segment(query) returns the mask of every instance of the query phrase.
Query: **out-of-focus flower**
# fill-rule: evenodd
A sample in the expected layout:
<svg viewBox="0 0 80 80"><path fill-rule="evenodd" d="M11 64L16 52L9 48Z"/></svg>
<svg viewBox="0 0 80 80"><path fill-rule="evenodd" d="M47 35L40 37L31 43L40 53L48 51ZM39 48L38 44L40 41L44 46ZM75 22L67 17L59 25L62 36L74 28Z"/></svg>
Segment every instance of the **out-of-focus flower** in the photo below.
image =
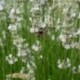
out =
<svg viewBox="0 0 80 80"><path fill-rule="evenodd" d="M31 27L30 30L31 33L35 33L39 31L39 28L37 27Z"/></svg>
<svg viewBox="0 0 80 80"><path fill-rule="evenodd" d="M47 0L40 0L40 5L44 5L45 4Z"/></svg>
<svg viewBox="0 0 80 80"><path fill-rule="evenodd" d="M36 41L36 43L32 45L32 49L37 52L38 51L41 49L40 42L38 41Z"/></svg>
<svg viewBox="0 0 80 80"><path fill-rule="evenodd" d="M22 47L22 45L25 40L26 39L24 39L21 37L17 35L12 38L14 38L13 43L15 46L19 48L20 47Z"/></svg>
<svg viewBox="0 0 80 80"><path fill-rule="evenodd" d="M63 14L66 14L68 12L68 8L63 8Z"/></svg>
<svg viewBox="0 0 80 80"><path fill-rule="evenodd" d="M61 34L59 37L59 38L63 43L66 42L66 35Z"/></svg>
<svg viewBox="0 0 80 80"><path fill-rule="evenodd" d="M73 74L77 74L80 73L80 65L76 66L78 67L74 66L73 66L72 70Z"/></svg>
<svg viewBox="0 0 80 80"><path fill-rule="evenodd" d="M34 51L39 51L40 47L34 44L33 43L32 48Z"/></svg>
<svg viewBox="0 0 80 80"><path fill-rule="evenodd" d="M55 35L52 35L51 38L53 42L55 39Z"/></svg>
<svg viewBox="0 0 80 80"><path fill-rule="evenodd" d="M0 11L4 10L5 1L3 0L4 1L0 1Z"/></svg>
<svg viewBox="0 0 80 80"><path fill-rule="evenodd" d="M65 59L67 60L61 60L59 59L57 63L58 63L58 68L61 69L66 69L70 67L71 67L71 62L69 58Z"/></svg>
<svg viewBox="0 0 80 80"><path fill-rule="evenodd" d="M64 48L68 50L69 49L71 48L71 45L69 44L63 44Z"/></svg>
<svg viewBox="0 0 80 80"><path fill-rule="evenodd" d="M11 24L8 26L8 30L13 31L17 31L17 26L15 24Z"/></svg>
<svg viewBox="0 0 80 80"><path fill-rule="evenodd" d="M6 61L8 61L8 63L12 65L13 64L19 60L11 54L10 53L7 57L6 55Z"/></svg>
<svg viewBox="0 0 80 80"><path fill-rule="evenodd" d="M73 66L72 71L75 75L76 72L76 68L77 67Z"/></svg>
<svg viewBox="0 0 80 80"><path fill-rule="evenodd" d="M71 15L72 18L76 17L76 13L74 11Z"/></svg>

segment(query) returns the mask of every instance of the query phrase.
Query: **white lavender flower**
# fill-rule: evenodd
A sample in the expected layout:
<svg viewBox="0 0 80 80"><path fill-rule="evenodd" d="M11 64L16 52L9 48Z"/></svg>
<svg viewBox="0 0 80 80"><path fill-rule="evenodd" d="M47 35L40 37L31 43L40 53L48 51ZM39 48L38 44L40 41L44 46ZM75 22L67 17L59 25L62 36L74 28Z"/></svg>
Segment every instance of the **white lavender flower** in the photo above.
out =
<svg viewBox="0 0 80 80"><path fill-rule="evenodd" d="M36 51L36 52L40 50L41 48L40 42L38 41L36 41L36 43L32 45L32 50Z"/></svg>
<svg viewBox="0 0 80 80"><path fill-rule="evenodd" d="M5 1L3 0L4 1L0 1L0 11L4 10Z"/></svg>
<svg viewBox="0 0 80 80"><path fill-rule="evenodd" d="M57 61L58 67L60 69L66 69L71 67L71 62L69 58L68 58L65 60L58 59L58 63Z"/></svg>
<svg viewBox="0 0 80 80"><path fill-rule="evenodd" d="M80 65L76 66L73 66L72 70L73 74L79 74L80 72Z"/></svg>
<svg viewBox="0 0 80 80"><path fill-rule="evenodd" d="M8 26L8 30L12 31L10 32L17 31L17 26L15 24L11 24Z"/></svg>
<svg viewBox="0 0 80 80"><path fill-rule="evenodd" d="M6 55L6 61L11 65L18 61L18 59L11 54L10 53L7 57Z"/></svg>

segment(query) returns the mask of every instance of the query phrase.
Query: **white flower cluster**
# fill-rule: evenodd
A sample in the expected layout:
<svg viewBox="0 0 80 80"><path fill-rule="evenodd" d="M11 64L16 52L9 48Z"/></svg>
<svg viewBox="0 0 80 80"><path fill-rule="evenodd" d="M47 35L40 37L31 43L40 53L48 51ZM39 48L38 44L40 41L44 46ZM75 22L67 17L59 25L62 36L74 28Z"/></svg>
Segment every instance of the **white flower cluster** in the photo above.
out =
<svg viewBox="0 0 80 80"><path fill-rule="evenodd" d="M24 4L24 8L27 6L27 11L26 10L23 12L29 12L28 11L28 9L30 14L27 13L21 14L23 13L20 9L19 7L23 6L23 5L15 5L16 3L14 5L9 11L8 17L10 20L9 24L8 24L7 28L11 34L12 41L12 45L16 47L16 55L10 54L6 56L6 61L11 65L15 63L20 59L25 66L22 65L22 70L21 68L20 73L24 73L28 68L28 74L32 75L30 76L32 77L28 80L35 80L35 75L34 70L36 67L33 54L30 53L37 53L42 50L42 46L43 47L38 39L38 38L36 35L34 38L36 37L36 41L34 41L34 43L30 45L29 44L26 39L23 35L25 32L23 33L18 34L19 30L22 30L25 26L26 29L29 29L30 33L39 34L48 34L39 38L43 39L47 39L47 37L52 39L51 40L55 42L56 40L60 42L61 42L62 46L67 50L72 49L70 48L80 49L80 39L79 41L80 33L80 14L78 2L80 3L80 1L78 0L76 2L76 4L75 1L68 2L67 0L49 0L29 0L27 3L29 2L30 6L28 6L23 3ZM57 63L57 67L60 69L65 69L72 68L72 71L74 74L79 73L80 73L80 65L77 67L74 66L72 67L71 60L68 58L62 60L60 59L58 59ZM2 1L4 2L0 1L0 12L4 11L5 9L5 5L4 7L5 2L4 0ZM43 55L39 54L39 56L38 56L41 61L42 58L42 60L44 59ZM27 24L28 20L30 20L30 26L27 28ZM3 31L2 35L5 40L5 32ZM1 37L0 40L0 46L3 46ZM26 35L27 34L27 30L24 31L26 31ZM53 1L53 3L49 2L52 1ZM25 14L27 14L27 18L26 16ZM22 20L24 19L25 16L25 19L26 20ZM75 6L73 5L75 4ZM28 17L29 19L27 19ZM26 22L26 26L25 24ZM52 44L51 46L53 46Z"/></svg>
<svg viewBox="0 0 80 80"><path fill-rule="evenodd" d="M23 61L21 62L25 64L25 65L26 67L23 66L24 65L22 65L24 68L23 70L23 68L19 71L22 73L26 72L28 69L28 74L32 74L29 72L33 72L31 71L35 72L34 71L32 67L32 63L33 65L34 63L32 59L32 55L31 57L29 46L27 45L29 45L26 40L26 39L22 37L22 36L18 34L18 30L20 30L22 28L21 23L22 19L23 21L22 13L19 7L21 7L19 5L17 6L12 6L14 7L10 8L10 12L8 17L10 20L10 24L9 22L8 26L9 24L8 29L11 33L12 41L13 46L15 46L17 51L15 56L14 58L13 54L8 54L10 55L6 56L6 61L10 64L16 64L14 63L20 60ZM30 68L27 66L26 66L27 64L31 64L30 65L31 68ZM32 79L31 78L33 79L32 80L33 80L34 77L31 77L30 76L30 80ZM35 47L34 45L34 48L36 51Z"/></svg>
<svg viewBox="0 0 80 80"><path fill-rule="evenodd" d="M73 74L79 74L80 72L80 65L76 66L72 66L71 63L70 59L68 58L67 58L63 60L59 59L58 60L57 64L59 69L66 69L70 68Z"/></svg>
<svg viewBox="0 0 80 80"><path fill-rule="evenodd" d="M76 18L78 23L78 19L79 19L79 12L78 12L79 6L77 5L77 3L75 4L75 9L73 5L74 3L72 4L72 2L68 4L67 4L67 1L66 4L63 5L64 7L63 7L63 12L62 13L64 17L63 17L62 25L61 26L63 27L61 28L61 32L59 36L59 40L61 41L64 48L66 49L76 48L79 49L79 46L76 45L79 44L79 35L80 35L80 30L79 30L79 27L80 25L77 23L77 26L74 25L74 21L73 21ZM59 27L60 30L60 27ZM67 5L69 5L67 6ZM75 27L77 27L75 28ZM77 30L76 29L77 28ZM77 47L76 46L77 46Z"/></svg>
<svg viewBox="0 0 80 80"><path fill-rule="evenodd" d="M17 47L18 51L17 56L20 57L26 57L28 52L29 54L30 52L28 48L28 43L23 43L25 42L25 38L24 40L23 38L18 36L17 34L14 38L13 42L13 46L14 45Z"/></svg>
<svg viewBox="0 0 80 80"><path fill-rule="evenodd" d="M20 22L22 21L22 17L20 16L21 14L21 12L19 8L14 7L10 10L9 17L11 21L11 24L9 24L8 29L9 30L12 32L17 32L18 29L22 27L21 26Z"/></svg>
<svg viewBox="0 0 80 80"><path fill-rule="evenodd" d="M51 12L52 10L51 6L48 6L49 10L48 11L46 7L48 7L44 4L48 1L46 0L39 0L41 1L36 0L35 1L31 1L32 6L30 11L31 13L30 22L31 20L32 27L30 28L30 32L33 33L34 33L38 32L40 28L44 29L44 30L49 27L52 27L53 25L53 21L51 16ZM45 13L43 13L43 10L47 12ZM42 9L43 4L44 6ZM42 14L42 18L41 16Z"/></svg>
<svg viewBox="0 0 80 80"><path fill-rule="evenodd" d="M76 66L78 67L73 66L72 71L75 75L76 74L80 73L80 65Z"/></svg>
<svg viewBox="0 0 80 80"><path fill-rule="evenodd" d="M35 44L32 45L32 49L37 52L40 51L41 47L40 42L37 40Z"/></svg>
<svg viewBox="0 0 80 80"><path fill-rule="evenodd" d="M6 55L6 59L10 65L11 65L18 61L18 59L11 54L10 53L7 57Z"/></svg>
<svg viewBox="0 0 80 80"><path fill-rule="evenodd" d="M71 62L69 58L65 59L67 60L63 60L59 59L57 63L58 64L58 68L61 69L66 69L71 67Z"/></svg>
<svg viewBox="0 0 80 80"><path fill-rule="evenodd" d="M0 11L4 10L5 6L5 0L0 0Z"/></svg>

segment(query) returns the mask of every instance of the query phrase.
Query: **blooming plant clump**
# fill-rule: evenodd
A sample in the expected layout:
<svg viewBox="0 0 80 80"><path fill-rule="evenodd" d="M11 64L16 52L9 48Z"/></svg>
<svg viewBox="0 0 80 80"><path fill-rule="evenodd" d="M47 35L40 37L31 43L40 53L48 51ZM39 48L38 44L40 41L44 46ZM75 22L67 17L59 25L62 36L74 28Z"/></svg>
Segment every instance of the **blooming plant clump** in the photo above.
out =
<svg viewBox="0 0 80 80"><path fill-rule="evenodd" d="M80 80L80 0L0 0L0 55L0 79L3 80Z"/></svg>

